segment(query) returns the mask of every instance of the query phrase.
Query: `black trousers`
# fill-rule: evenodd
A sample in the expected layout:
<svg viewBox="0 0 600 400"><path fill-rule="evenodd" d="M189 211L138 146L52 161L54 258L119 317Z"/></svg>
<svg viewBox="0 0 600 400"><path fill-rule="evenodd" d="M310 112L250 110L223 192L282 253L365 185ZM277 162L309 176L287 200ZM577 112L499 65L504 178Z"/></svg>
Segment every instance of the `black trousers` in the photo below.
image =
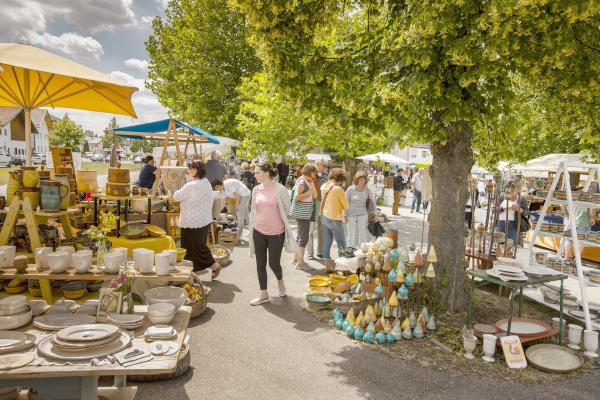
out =
<svg viewBox="0 0 600 400"><path fill-rule="evenodd" d="M285 240L285 233L278 235L264 235L256 230L252 230L257 267L257 273L259 282L260 290L267 290L267 269L266 271L267 259L270 267L278 280L282 280L281 255Z"/></svg>
<svg viewBox="0 0 600 400"><path fill-rule="evenodd" d="M210 224L200 228L181 228L181 246L186 249L185 259L193 262L193 267L194 271L199 271L211 267L215 262L212 254L206 243L210 228Z"/></svg>

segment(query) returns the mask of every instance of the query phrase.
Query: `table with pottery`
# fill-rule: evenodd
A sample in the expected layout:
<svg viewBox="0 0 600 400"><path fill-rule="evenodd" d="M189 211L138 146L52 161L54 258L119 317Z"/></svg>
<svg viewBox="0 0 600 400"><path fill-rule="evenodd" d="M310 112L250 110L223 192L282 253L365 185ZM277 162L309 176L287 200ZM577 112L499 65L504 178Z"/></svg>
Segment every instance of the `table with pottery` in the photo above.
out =
<svg viewBox="0 0 600 400"><path fill-rule="evenodd" d="M138 388L126 386L126 377L171 374L177 371L181 353L188 351L186 334L190 318L191 308L183 305L186 300L186 290L176 287L162 287L146 291L145 296L148 306L135 306L133 314L107 314L101 324L96 316L83 313L72 314L68 312L47 312L32 319L32 308L36 307L27 301L25 296L17 295L0 299L0 347L0 388L32 388L43 399L69 399L96 400L99 395L112 399L133 399ZM114 386L98 388L99 376L114 376Z"/></svg>

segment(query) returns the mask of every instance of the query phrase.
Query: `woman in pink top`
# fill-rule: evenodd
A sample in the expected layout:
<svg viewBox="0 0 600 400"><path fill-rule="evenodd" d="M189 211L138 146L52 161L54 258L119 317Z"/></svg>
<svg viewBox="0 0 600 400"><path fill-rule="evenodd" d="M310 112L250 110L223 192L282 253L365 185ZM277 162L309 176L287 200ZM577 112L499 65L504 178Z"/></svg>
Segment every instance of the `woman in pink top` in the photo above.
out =
<svg viewBox="0 0 600 400"><path fill-rule="evenodd" d="M286 292L282 274L281 256L284 245L289 253L297 250L287 218L290 210L290 199L287 189L272 179L277 173L266 163L258 163L255 172L256 179L260 184L253 189L250 222L250 253L256 255L257 271L260 289L260 295L249 303L254 306L266 303L270 301L267 288L267 273L266 266L268 261L270 268L276 276L280 297L286 297Z"/></svg>

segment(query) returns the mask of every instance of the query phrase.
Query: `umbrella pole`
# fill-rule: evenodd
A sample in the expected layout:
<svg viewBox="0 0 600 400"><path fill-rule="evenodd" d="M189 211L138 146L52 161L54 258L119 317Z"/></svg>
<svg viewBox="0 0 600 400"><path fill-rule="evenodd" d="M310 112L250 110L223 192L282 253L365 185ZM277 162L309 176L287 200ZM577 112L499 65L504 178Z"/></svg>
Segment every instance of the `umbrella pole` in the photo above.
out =
<svg viewBox="0 0 600 400"><path fill-rule="evenodd" d="M31 108L24 108L25 118L25 136L26 158L26 165L31 167L32 163L32 143L31 120Z"/></svg>

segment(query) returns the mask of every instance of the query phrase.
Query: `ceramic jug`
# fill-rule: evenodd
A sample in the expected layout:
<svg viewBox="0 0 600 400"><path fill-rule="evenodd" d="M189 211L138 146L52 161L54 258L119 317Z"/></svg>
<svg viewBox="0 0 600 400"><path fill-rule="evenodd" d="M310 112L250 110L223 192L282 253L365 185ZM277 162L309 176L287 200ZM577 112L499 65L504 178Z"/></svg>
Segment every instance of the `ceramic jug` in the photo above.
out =
<svg viewBox="0 0 600 400"><path fill-rule="evenodd" d="M28 188L35 188L38 186L40 178L36 167L32 166L23 166L18 170L12 171L13 175L19 183L21 187Z"/></svg>
<svg viewBox="0 0 600 400"><path fill-rule="evenodd" d="M41 206L44 211L56 212L60 210L63 199L69 195L69 188L61 182L52 180L45 180L40 183L40 190Z"/></svg>
<svg viewBox="0 0 600 400"><path fill-rule="evenodd" d="M69 185L69 175L63 174L55 174L55 180L59 182L67 187L67 192L71 192L71 188ZM64 210L68 208L70 204L70 196L65 196L61 201L60 206L60 210Z"/></svg>

